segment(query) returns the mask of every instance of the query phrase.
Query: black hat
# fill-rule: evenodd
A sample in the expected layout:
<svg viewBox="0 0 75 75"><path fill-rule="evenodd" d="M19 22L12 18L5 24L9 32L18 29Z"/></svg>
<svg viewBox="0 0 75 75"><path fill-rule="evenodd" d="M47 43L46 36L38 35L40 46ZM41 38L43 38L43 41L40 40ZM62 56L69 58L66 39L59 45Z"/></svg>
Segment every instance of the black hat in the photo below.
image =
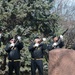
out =
<svg viewBox="0 0 75 75"><path fill-rule="evenodd" d="M9 41L14 38L12 37L8 38Z"/></svg>
<svg viewBox="0 0 75 75"><path fill-rule="evenodd" d="M37 36L33 39L39 39L39 37Z"/></svg>
<svg viewBox="0 0 75 75"><path fill-rule="evenodd" d="M52 38L55 38L56 36L57 35L53 35Z"/></svg>
<svg viewBox="0 0 75 75"><path fill-rule="evenodd" d="M2 31L1 27L0 29L0 33Z"/></svg>

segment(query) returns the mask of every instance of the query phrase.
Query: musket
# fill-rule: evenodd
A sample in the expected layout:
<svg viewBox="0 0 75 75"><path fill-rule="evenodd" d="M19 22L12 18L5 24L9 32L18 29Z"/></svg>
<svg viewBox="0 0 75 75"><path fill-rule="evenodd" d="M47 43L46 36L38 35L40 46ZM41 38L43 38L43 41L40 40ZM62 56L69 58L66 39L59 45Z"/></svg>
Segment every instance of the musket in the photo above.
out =
<svg viewBox="0 0 75 75"><path fill-rule="evenodd" d="M62 35L64 35L68 30L68 28L61 34ZM59 41L60 37L59 35L58 39Z"/></svg>
<svg viewBox="0 0 75 75"><path fill-rule="evenodd" d="M62 34L63 35L68 31L68 27Z"/></svg>
<svg viewBox="0 0 75 75"><path fill-rule="evenodd" d="M57 41L57 45L59 45L61 41L62 40L63 42L63 38L62 38L59 36ZM61 35L64 35L68 30L67 28ZM55 47L56 49L56 46Z"/></svg>
<svg viewBox="0 0 75 75"><path fill-rule="evenodd" d="M33 28L29 27L28 30L26 27L21 34L18 36L22 36L24 32L26 33L25 36L29 33L27 32ZM16 39L15 44L16 45L18 41L18 39ZM14 49L14 47L11 48Z"/></svg>
<svg viewBox="0 0 75 75"><path fill-rule="evenodd" d="M52 39L54 37L58 37L58 41L60 38L60 36L53 35L50 39ZM61 34L59 35L64 35L68 30L68 28Z"/></svg>

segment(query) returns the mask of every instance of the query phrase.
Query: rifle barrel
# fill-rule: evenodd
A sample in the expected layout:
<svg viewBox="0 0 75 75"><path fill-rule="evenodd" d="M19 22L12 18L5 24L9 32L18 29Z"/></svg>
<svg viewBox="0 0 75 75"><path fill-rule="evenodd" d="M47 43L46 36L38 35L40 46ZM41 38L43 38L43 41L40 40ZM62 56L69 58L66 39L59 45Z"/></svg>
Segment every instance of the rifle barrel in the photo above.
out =
<svg viewBox="0 0 75 75"><path fill-rule="evenodd" d="M67 29L61 34L63 35L69 30Z"/></svg>

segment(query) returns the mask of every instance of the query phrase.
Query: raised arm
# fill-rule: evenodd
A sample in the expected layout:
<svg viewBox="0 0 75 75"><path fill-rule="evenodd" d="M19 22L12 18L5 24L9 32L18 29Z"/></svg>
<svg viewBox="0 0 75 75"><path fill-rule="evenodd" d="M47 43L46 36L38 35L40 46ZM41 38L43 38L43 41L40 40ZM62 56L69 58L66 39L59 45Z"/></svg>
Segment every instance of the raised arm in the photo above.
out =
<svg viewBox="0 0 75 75"><path fill-rule="evenodd" d="M11 51L11 47L10 44L7 44L5 48L6 53L7 52L10 52Z"/></svg>
<svg viewBox="0 0 75 75"><path fill-rule="evenodd" d="M35 50L35 48L34 43L31 43L29 47L29 50L30 52Z"/></svg>

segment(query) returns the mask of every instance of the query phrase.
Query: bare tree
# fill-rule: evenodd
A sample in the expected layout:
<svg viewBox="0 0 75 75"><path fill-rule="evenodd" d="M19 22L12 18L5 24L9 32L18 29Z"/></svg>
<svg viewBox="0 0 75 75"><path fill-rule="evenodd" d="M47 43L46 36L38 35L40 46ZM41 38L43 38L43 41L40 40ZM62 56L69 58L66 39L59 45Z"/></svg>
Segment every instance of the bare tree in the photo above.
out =
<svg viewBox="0 0 75 75"><path fill-rule="evenodd" d="M52 10L51 11L52 13L56 13L60 16L60 20L58 22L60 26L61 24L61 27L65 28L69 28L69 31L66 33L65 38L65 47L67 48L71 48L72 46L75 42L75 28L74 30L75 26L75 16L74 18L75 14L75 3L74 5L75 1L73 0L54 0L54 6Z"/></svg>

